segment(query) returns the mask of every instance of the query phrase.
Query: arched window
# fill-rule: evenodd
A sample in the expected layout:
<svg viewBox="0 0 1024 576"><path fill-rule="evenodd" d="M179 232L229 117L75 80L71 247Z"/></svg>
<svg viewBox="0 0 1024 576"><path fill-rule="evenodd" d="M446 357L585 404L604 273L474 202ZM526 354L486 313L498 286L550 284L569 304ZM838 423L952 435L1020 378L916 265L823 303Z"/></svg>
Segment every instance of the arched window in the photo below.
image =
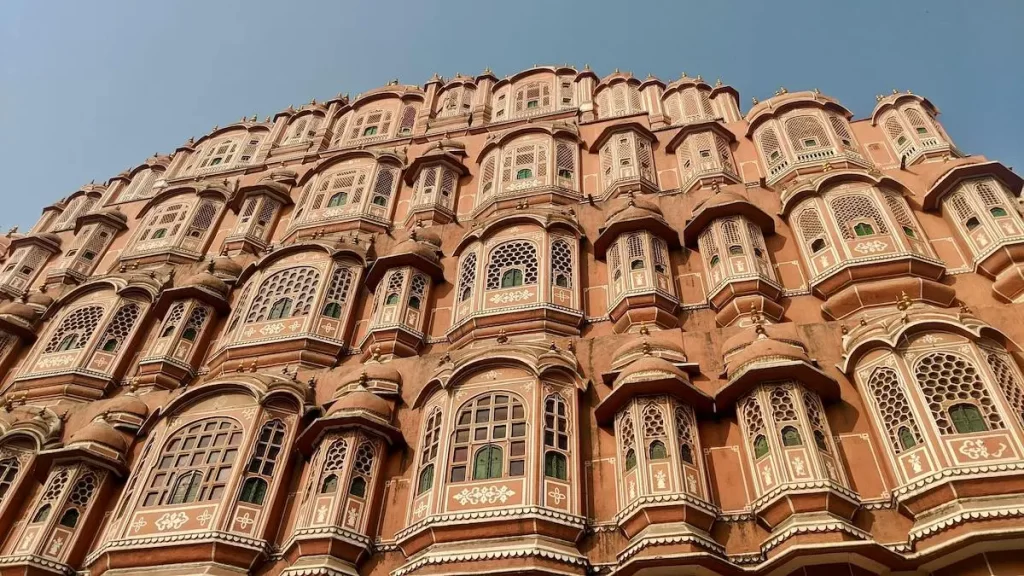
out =
<svg viewBox="0 0 1024 576"><path fill-rule="evenodd" d="M914 108L906 108L904 111L906 118L911 127L913 127L918 134L923 135L928 135L929 131L928 124L918 110Z"/></svg>
<svg viewBox="0 0 1024 576"><path fill-rule="evenodd" d="M182 332L182 339L190 342L195 341L199 333L202 329L210 315L210 309L204 306L196 306L190 314L184 330Z"/></svg>
<svg viewBox="0 0 1024 576"><path fill-rule="evenodd" d="M929 353L917 361L914 373L940 431L943 435L965 433L961 430L974 431L1006 428L997 410L977 367L965 357L946 351Z"/></svg>
<svg viewBox="0 0 1024 576"><path fill-rule="evenodd" d="M541 82L537 81L527 83L517 89L515 93L515 111L517 115L539 113L547 110L551 107L550 88L551 90L550 82Z"/></svg>
<svg viewBox="0 0 1024 576"><path fill-rule="evenodd" d="M879 233L884 235L889 232L876 203L868 196L857 194L851 194L838 197L831 200L830 204L835 220L838 224L843 237L847 240L854 240L858 237Z"/></svg>
<svg viewBox="0 0 1024 576"><path fill-rule="evenodd" d="M674 411L674 417L676 429L677 441L680 451L681 460L688 464L694 464L693 451L695 444L696 429L693 416L689 409L681 406L677 406Z"/></svg>
<svg viewBox="0 0 1024 576"><path fill-rule="evenodd" d="M562 453L551 451L545 452L545 476L563 480L567 480L567 465L566 458Z"/></svg>
<svg viewBox="0 0 1024 576"><path fill-rule="evenodd" d="M494 186L494 182L496 159L494 154L492 154L485 160L481 170L480 193L480 198L485 198L489 196L493 190Z"/></svg>
<svg viewBox="0 0 1024 576"><path fill-rule="evenodd" d="M665 444L659 440L654 440L649 447L649 458L652 460L659 460L667 458L668 456L667 450Z"/></svg>
<svg viewBox="0 0 1024 576"><path fill-rule="evenodd" d="M64 513L59 520L60 525L70 528L76 527L78 521L81 513L75 508L69 508Z"/></svg>
<svg viewBox="0 0 1024 576"><path fill-rule="evenodd" d="M572 262L572 252L568 242L558 239L553 242L551 248L551 258L552 282L554 286L565 288L571 288L573 271Z"/></svg>
<svg viewBox="0 0 1024 576"><path fill-rule="evenodd" d="M17 458L7 458L0 461L0 503L4 502L4 498L13 486L18 474L20 467Z"/></svg>
<svg viewBox="0 0 1024 576"><path fill-rule="evenodd" d="M349 140L355 140L363 138L369 138L380 135L381 137L386 138L390 136L393 112L389 110L374 109L365 111L357 116L351 126L349 136Z"/></svg>
<svg viewBox="0 0 1024 576"><path fill-rule="evenodd" d="M868 380L868 385L889 439L890 445L897 454L922 442L922 437L911 406L897 372L893 368L879 367L873 372Z"/></svg>
<svg viewBox="0 0 1024 576"><path fill-rule="evenodd" d="M527 189L548 183L550 148L551 139L539 141L535 140L517 141L502 148L501 153L501 175L502 191L506 192Z"/></svg>
<svg viewBox="0 0 1024 576"><path fill-rule="evenodd" d="M460 269L459 282L459 302L465 302L471 297L474 288L477 263L477 254L474 252L465 256Z"/></svg>
<svg viewBox="0 0 1024 576"><path fill-rule="evenodd" d="M342 310L348 299L354 275L351 268L336 264L325 298L325 302L322 315L328 317L339 318Z"/></svg>
<svg viewBox="0 0 1024 576"><path fill-rule="evenodd" d="M829 120L830 124L837 137L839 138L844 148L853 149L853 139L846 121L833 114L829 114Z"/></svg>
<svg viewBox="0 0 1024 576"><path fill-rule="evenodd" d="M382 165L378 169L377 175L374 183L371 204L382 207L388 206L390 199L394 193L397 186L398 174L398 170L394 167Z"/></svg>
<svg viewBox="0 0 1024 576"><path fill-rule="evenodd" d="M474 480L501 478L503 471L503 464L502 451L499 446L491 445L486 445L478 450L474 459L473 476Z"/></svg>
<svg viewBox="0 0 1024 576"><path fill-rule="evenodd" d="M627 413L622 418L619 427L619 445L624 456L624 470L628 472L636 467L637 461L636 454L634 449L635 433L632 417Z"/></svg>
<svg viewBox="0 0 1024 576"><path fill-rule="evenodd" d="M774 129L770 127L766 127L760 133L758 137L761 151L769 167L774 166L783 160L784 156L778 138Z"/></svg>
<svg viewBox="0 0 1024 576"><path fill-rule="evenodd" d="M330 444L323 463L322 476L319 492L322 494L332 494L336 492L338 487L338 478L337 473L344 467L348 449L348 443L343 439L339 439Z"/></svg>
<svg viewBox="0 0 1024 576"><path fill-rule="evenodd" d="M910 213L905 200L901 197L892 193L883 193L883 197L891 214L902 229L905 235L911 238L917 238L917 225Z"/></svg>
<svg viewBox="0 0 1024 576"><path fill-rule="evenodd" d="M764 435L758 435L754 440L753 444L754 448L754 453L756 460L768 454L769 450L769 445L767 439Z"/></svg>
<svg viewBox="0 0 1024 576"><path fill-rule="evenodd" d="M450 482L460 482L467 479L467 468L472 454L473 478L484 472L498 475L485 478L523 476L525 472L526 454L527 422L525 407L519 399L506 393L495 392L487 395L480 396L464 404L457 414L450 464ZM481 453L486 454L487 464L481 469ZM493 469L496 462L500 469ZM504 460L508 460L505 468Z"/></svg>
<svg viewBox="0 0 1024 576"><path fill-rule="evenodd" d="M366 496L366 490L373 468L375 457L375 453L372 446L369 442L365 442L360 445L355 454L353 468L353 476L350 482L349 491L350 495L362 498Z"/></svg>
<svg viewBox="0 0 1024 576"><path fill-rule="evenodd" d="M401 136L406 136L412 134L414 128L416 117L416 109L414 106L408 105L403 108L399 126L398 134Z"/></svg>
<svg viewBox="0 0 1024 576"><path fill-rule="evenodd" d="M238 455L238 450L243 434L241 427L233 420L225 418L213 418L187 424L169 438L154 469L150 473L143 502L144 507L200 501L218 500L223 498L232 467Z"/></svg>
<svg viewBox="0 0 1024 576"><path fill-rule="evenodd" d="M116 352L132 333L134 327L140 315L140 306L134 303L128 303L119 308L109 323L103 335L100 339L102 350L108 352Z"/></svg>
<svg viewBox="0 0 1024 576"><path fill-rule="evenodd" d="M251 503L257 505L262 505L264 501L268 487L266 481L261 478L256 478L252 477L246 479L244 483L239 497L239 501L247 503Z"/></svg>
<svg viewBox="0 0 1024 576"><path fill-rule="evenodd" d="M556 174L558 178L558 183L564 187L574 188L574 182L576 170L575 166L576 152L574 146L567 142L559 141L556 146Z"/></svg>
<svg viewBox="0 0 1024 576"><path fill-rule="evenodd" d="M434 464L439 450L442 414L439 408L433 408L426 421L421 449L420 462L421 469L420 473L417 494L421 494L432 487L434 475Z"/></svg>
<svg viewBox="0 0 1024 576"><path fill-rule="evenodd" d="M569 449L569 417L567 407L563 398L555 393L545 398L544 409L544 445L548 450L545 455L545 475L566 480L566 454Z"/></svg>
<svg viewBox="0 0 1024 576"><path fill-rule="evenodd" d="M993 352L987 355L988 364L1007 402L1018 418L1024 425L1024 389L1021 385L1015 369L1011 367L1012 359L1008 357L1002 357Z"/></svg>
<svg viewBox="0 0 1024 576"><path fill-rule="evenodd" d="M754 459L759 459L769 454L769 445L767 437L764 432L765 428L764 423L764 418L760 404L755 396L751 395L742 406L743 426L753 451Z"/></svg>
<svg viewBox="0 0 1024 576"><path fill-rule="evenodd" d="M307 315L315 298L320 279L320 273L316 268L305 266L285 269L271 275L262 282L250 308L247 319L249 323L282 318Z"/></svg>
<svg viewBox="0 0 1024 576"><path fill-rule="evenodd" d="M285 434L284 424L278 420L272 420L264 425L261 429L254 452L247 467L247 473L256 474L272 478L276 463L281 451Z"/></svg>
<svg viewBox="0 0 1024 576"><path fill-rule="evenodd" d="M902 125L894 116L891 116L884 121L885 129L891 141L899 152L904 149L906 146L910 144L910 139L906 136L905 131Z"/></svg>
<svg viewBox="0 0 1024 576"><path fill-rule="evenodd" d="M661 407L653 403L648 403L644 408L642 412L643 422L644 440L647 445L647 451L650 460L654 460L663 459L668 457L666 446L664 441L667 437L667 433L664 415Z"/></svg>
<svg viewBox="0 0 1024 576"><path fill-rule="evenodd" d="M419 310L426 290L427 279L425 275L418 273L414 274L410 283L410 287L407 305L410 309Z"/></svg>
<svg viewBox="0 0 1024 576"><path fill-rule="evenodd" d="M50 339L44 351L46 353L79 349L85 346L102 317L104 312L103 307L95 305L79 308L67 314L60 323Z"/></svg>
<svg viewBox="0 0 1024 576"><path fill-rule="evenodd" d="M791 144L797 152L831 146L831 143L824 128L819 119L813 116L804 115L795 117L786 121L785 128Z"/></svg>
<svg viewBox="0 0 1024 576"><path fill-rule="evenodd" d="M524 285L535 285L537 281L538 264L536 246L528 241L510 241L500 245L491 252L487 273L487 286L488 290Z"/></svg>
<svg viewBox="0 0 1024 576"><path fill-rule="evenodd" d="M812 254L819 252L827 247L827 238L824 226L816 209L812 208L808 208L801 212L796 220L801 236L810 248Z"/></svg>
<svg viewBox="0 0 1024 576"><path fill-rule="evenodd" d="M967 403L963 403L952 406L948 411L950 419L957 433L970 433L987 431L988 428L980 411L977 406Z"/></svg>
<svg viewBox="0 0 1024 576"><path fill-rule="evenodd" d="M32 520L32 523L40 523L45 521L49 516L51 508L51 504L45 504L40 507L35 515Z"/></svg>
<svg viewBox="0 0 1024 576"><path fill-rule="evenodd" d="M792 426L787 426L782 428L781 433L782 441L784 446L799 446L803 444L798 430Z"/></svg>

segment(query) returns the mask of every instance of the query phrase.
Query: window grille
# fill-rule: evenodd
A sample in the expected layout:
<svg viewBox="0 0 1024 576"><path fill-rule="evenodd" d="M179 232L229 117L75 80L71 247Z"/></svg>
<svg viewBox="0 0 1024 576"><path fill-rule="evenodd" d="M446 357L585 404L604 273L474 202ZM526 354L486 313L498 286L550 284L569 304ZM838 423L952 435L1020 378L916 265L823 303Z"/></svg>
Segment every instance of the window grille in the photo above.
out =
<svg viewBox="0 0 1024 576"><path fill-rule="evenodd" d="M571 288L573 275L572 254L571 248L567 242L561 239L553 241L551 249L551 258L552 280L553 285L564 288Z"/></svg>
<svg viewBox="0 0 1024 576"><path fill-rule="evenodd" d="M480 189L479 193L481 198L485 198L490 195L493 191L496 159L494 154L491 154L485 161L481 173Z"/></svg>
<svg viewBox="0 0 1024 576"><path fill-rule="evenodd" d="M371 199L371 204L383 207L387 206L396 186L397 182L398 171L392 167L382 166L378 170L376 180L374 184L373 195Z"/></svg>
<svg viewBox="0 0 1024 576"><path fill-rule="evenodd" d="M50 353L62 351L79 349L84 347L101 319L104 311L101 306L86 306L75 310L67 314L51 337L43 353Z"/></svg>
<svg viewBox="0 0 1024 576"><path fill-rule="evenodd" d="M676 429L676 435L682 461L691 465L695 464L694 450L696 446L696 431L695 420L689 407L680 406L676 406L674 412L674 421Z"/></svg>
<svg viewBox="0 0 1024 576"><path fill-rule="evenodd" d="M467 301L471 296L474 289L477 264L477 254L474 252L469 254L464 258L460 269L459 282L459 302Z"/></svg>
<svg viewBox="0 0 1024 576"><path fill-rule="evenodd" d="M276 272L263 281L253 301L246 321L250 323L267 320L273 305L282 299L287 298L292 302L291 311L287 316L304 316L308 314L316 293L320 278L320 272L312 267L294 267Z"/></svg>
<svg viewBox="0 0 1024 576"><path fill-rule="evenodd" d="M101 350L112 353L118 351L131 334L136 323L140 315L140 307L134 303L130 303L122 306L114 315L98 344Z"/></svg>
<svg viewBox="0 0 1024 576"><path fill-rule="evenodd" d="M830 204L835 220L839 225L841 233L846 240L856 240L854 225L861 222L869 221L873 227L876 233L885 234L889 232L884 220L876 204L870 197L863 195L847 195L833 199Z"/></svg>
<svg viewBox="0 0 1024 576"><path fill-rule="evenodd" d="M456 420L450 464L450 482L460 482L469 479L468 473L472 467L472 477L478 479L501 477L519 477L525 475L527 428L527 420L525 406L519 398L503 392L495 392L472 399L460 408Z"/></svg>
<svg viewBox="0 0 1024 576"><path fill-rule="evenodd" d="M883 367L875 370L868 381L868 387L871 392L891 445L895 453L899 453L924 441L904 388L895 370Z"/></svg>
<svg viewBox="0 0 1024 576"><path fill-rule="evenodd" d="M1024 390L1015 370L1010 365L1013 359L992 353L987 355L988 364L994 375L997 383L1012 410L1020 421L1024 425Z"/></svg>
<svg viewBox="0 0 1024 576"><path fill-rule="evenodd" d="M429 415L425 424L420 456L420 471L418 477L417 495L424 493L432 487L433 483L436 458L439 450L442 416L440 409L434 408Z"/></svg>
<svg viewBox="0 0 1024 576"><path fill-rule="evenodd" d="M414 106L409 105L404 107L399 125L398 135L411 135L414 128L417 112Z"/></svg>
<svg viewBox="0 0 1024 576"><path fill-rule="evenodd" d="M501 288L503 278L506 272L513 269L521 271L522 276L522 285L533 285L537 283L538 271L537 251L533 243L526 241L510 241L498 246L491 254L487 272L487 289L489 290Z"/></svg>
<svg viewBox="0 0 1024 576"><path fill-rule="evenodd" d="M187 425L171 436L150 475L142 505L147 507L165 504L181 504L200 501L218 501L223 497L243 434L241 427L232 420L224 418L212 418Z"/></svg>
<svg viewBox="0 0 1024 576"><path fill-rule="evenodd" d="M773 166L784 160L784 155L777 136L774 129L770 127L766 127L759 133L758 138L760 145L761 152L766 160L769 167Z"/></svg>
<svg viewBox="0 0 1024 576"><path fill-rule="evenodd" d="M11 490L18 475L20 467L19 462L17 458L12 457L0 460L0 504L2 504L7 493Z"/></svg>
<svg viewBox="0 0 1024 576"><path fill-rule="evenodd" d="M985 384L973 363L964 357L948 352L934 352L923 357L916 363L915 374L933 417L941 433L945 435L957 433L949 411L952 406L967 402L977 408L990 429L1001 429L1005 427L991 398Z"/></svg>
<svg viewBox="0 0 1024 576"><path fill-rule="evenodd" d="M809 116L797 116L786 121L785 126L791 144L795 150L800 151L808 150L831 146L831 143L823 126L817 117Z"/></svg>
<svg viewBox="0 0 1024 576"><path fill-rule="evenodd" d="M846 121L835 115L830 115L828 116L830 124L833 130L845 149L851 150L855 149L853 142L854 141Z"/></svg>

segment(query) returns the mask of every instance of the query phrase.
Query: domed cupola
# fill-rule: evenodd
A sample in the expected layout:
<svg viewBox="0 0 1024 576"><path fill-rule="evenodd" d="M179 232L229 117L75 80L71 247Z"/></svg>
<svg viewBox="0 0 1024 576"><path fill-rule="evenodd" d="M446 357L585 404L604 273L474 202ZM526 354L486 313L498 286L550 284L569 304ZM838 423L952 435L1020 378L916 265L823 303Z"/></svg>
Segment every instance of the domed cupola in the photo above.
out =
<svg viewBox="0 0 1024 576"><path fill-rule="evenodd" d="M698 414L713 412L712 398L691 382L691 376L699 373L699 366L688 361L684 352L667 331L652 334L642 326L638 337L634 336L613 353L611 370L603 374L603 379L613 390L596 406L595 415L599 423L614 426L617 446L619 507L615 520L628 539L630 548L643 550L635 560L640 566L656 560L669 537L686 538L703 552L714 552L720 549L708 533L719 512L711 500L697 423Z"/></svg>
<svg viewBox="0 0 1024 576"><path fill-rule="evenodd" d="M871 125L880 127L894 155L894 162L903 166L909 166L944 157L958 158L965 155L953 143L937 119L939 111L927 98L914 94L909 90L903 93L893 89L892 94L875 96L877 103L871 115Z"/></svg>
<svg viewBox="0 0 1024 576"><path fill-rule="evenodd" d="M369 390L379 378L400 379L395 373L375 367L372 362L348 375L327 404L326 412L309 424L296 441L297 448L309 456L311 463L292 538L284 553L291 562L305 562L317 558L330 557L330 562L353 567L364 560L372 545L383 490L382 467L391 447L404 444L402 433L393 423L396 395L390 393L385 397ZM349 543L345 546L333 546L340 535Z"/></svg>
<svg viewBox="0 0 1024 576"><path fill-rule="evenodd" d="M47 261L53 256L61 252L61 239L57 234L50 232L38 232L13 239L10 243L8 249L8 256L0 274L0 292L12 298L16 298L27 292L38 277Z"/></svg>
<svg viewBox="0 0 1024 576"><path fill-rule="evenodd" d="M821 173L827 169L870 169L873 165L863 155L850 126L851 112L834 99L816 91L789 92L781 87L773 97L755 104L746 114L747 128L746 136L754 141L761 156L768 185L780 184L802 175Z"/></svg>
<svg viewBox="0 0 1024 576"><path fill-rule="evenodd" d="M614 323L616 332L631 332L646 324L665 329L678 326L677 312L679 304L669 250L679 247L679 235L666 221L660 208L654 201L630 194L612 206L594 243L595 257L607 262L608 280L608 313Z"/></svg>
<svg viewBox="0 0 1024 576"><path fill-rule="evenodd" d="M297 180L296 172L289 169L277 169L263 175L257 181L243 184L235 192L229 202L229 208L238 215L233 228L223 242L223 248L227 253L239 251L257 255L267 249L276 224L284 208L293 204L290 193Z"/></svg>
<svg viewBox="0 0 1024 576"><path fill-rule="evenodd" d="M163 290L157 303L157 313L163 320L156 338L139 361L139 369L135 381L137 385L145 387L154 386L171 390L195 378L200 353L212 337L212 327L219 316L228 313L230 287L217 273L217 260L211 260L199 271L185 278L174 286Z"/></svg>
<svg viewBox="0 0 1024 576"><path fill-rule="evenodd" d="M716 319L719 326L728 326L740 322L753 310L757 310L776 322L782 319L783 307L778 303L782 290L766 246L765 237L774 233L775 223L773 218L738 191L720 189L715 185L713 194L695 206L692 217L687 221L683 234L686 245L700 253L704 266L704 274L709 303L718 312Z"/></svg>
<svg viewBox="0 0 1024 576"><path fill-rule="evenodd" d="M791 517L824 515L835 523L829 530L858 533L850 522L859 505L859 497L851 489L826 418L823 401L839 399L839 384L817 366L791 324L765 325L759 313L752 317L754 325L729 339L723 346L726 382L715 394L716 407L720 412L734 407L743 433L757 496L753 504L757 518L772 530L781 529ZM802 537L787 534L797 540Z"/></svg>
<svg viewBox="0 0 1024 576"><path fill-rule="evenodd" d="M371 354L379 358L389 359L393 356L411 356L417 353L424 341L430 310L431 296L436 283L445 280L440 261L440 238L435 232L414 228L407 239L399 243L376 260L367 274L367 286L374 295L370 322L367 333L360 345L364 352L364 358L369 358Z"/></svg>
<svg viewBox="0 0 1024 576"><path fill-rule="evenodd" d="M407 226L414 222L430 225L443 225L454 221L457 207L460 178L470 173L464 162L467 155L465 144L454 140L444 139L437 142L411 162L404 173L405 184L413 188L413 196L405 220Z"/></svg>

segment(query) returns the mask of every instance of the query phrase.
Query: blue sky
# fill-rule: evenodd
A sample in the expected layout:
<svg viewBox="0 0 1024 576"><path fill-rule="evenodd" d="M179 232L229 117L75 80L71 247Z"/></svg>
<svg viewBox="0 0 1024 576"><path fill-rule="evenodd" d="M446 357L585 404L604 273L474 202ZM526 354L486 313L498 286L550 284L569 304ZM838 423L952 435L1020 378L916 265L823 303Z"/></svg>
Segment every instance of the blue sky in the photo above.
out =
<svg viewBox="0 0 1024 576"><path fill-rule="evenodd" d="M187 139L256 112L261 118L287 107L345 92L355 94L397 77L404 83L423 84L433 72L475 74L490 66L500 77L537 64L590 64L600 76L617 68L673 80L682 71L711 80L719 77L739 90L744 110L752 97L768 98L780 85L792 90L817 88L837 98L861 118L871 113L875 94L908 88L931 99L944 114L940 118L961 150L993 157L1024 172L1024 116L1019 111L1024 85L1024 3L1016 0L803 2L678 1L674 2L521 0L498 2L447 0L443 2L206 0L154 1L71 1L5 0L0 3L0 159L4 182L0 190L0 227L32 225L44 206L93 180L100 182L158 152L168 153Z"/></svg>

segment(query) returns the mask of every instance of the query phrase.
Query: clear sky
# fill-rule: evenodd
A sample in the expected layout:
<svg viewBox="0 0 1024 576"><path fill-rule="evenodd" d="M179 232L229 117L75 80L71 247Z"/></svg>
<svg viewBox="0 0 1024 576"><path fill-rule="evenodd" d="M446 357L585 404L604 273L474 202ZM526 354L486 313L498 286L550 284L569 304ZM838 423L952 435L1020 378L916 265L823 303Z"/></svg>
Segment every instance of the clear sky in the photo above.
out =
<svg viewBox="0 0 1024 576"><path fill-rule="evenodd" d="M499 77L539 64L590 65L602 77L616 68L672 80L683 71L712 81L719 77L739 90L744 112L753 96L764 100L781 85L793 90L816 88L837 98L861 119L872 111L876 95L897 88L925 95L942 110L941 121L962 151L987 155L1024 171L1024 115L1018 110L1024 91L1024 0L921 1L857 0L853 2L722 0L656 2L618 1L411 1L121 0L1 0L0 17L0 227L33 225L43 207L93 179L100 183L156 152L168 153L188 139L255 113L262 118L287 107L345 92L355 94L396 79L421 86L433 72L475 74L490 66Z"/></svg>

